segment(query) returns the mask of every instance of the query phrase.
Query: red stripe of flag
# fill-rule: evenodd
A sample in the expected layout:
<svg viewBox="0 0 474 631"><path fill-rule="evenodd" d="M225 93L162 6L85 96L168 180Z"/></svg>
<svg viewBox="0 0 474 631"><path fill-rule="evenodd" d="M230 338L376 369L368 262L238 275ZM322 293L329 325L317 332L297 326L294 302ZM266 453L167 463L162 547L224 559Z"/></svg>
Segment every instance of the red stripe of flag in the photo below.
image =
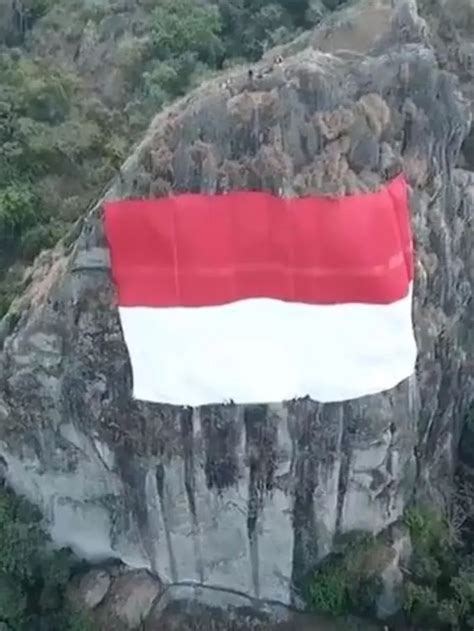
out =
<svg viewBox="0 0 474 631"><path fill-rule="evenodd" d="M335 198L316 197L282 198L259 192L239 192L222 195L187 194L154 200L133 200L113 201L105 204L105 226L111 252L112 272L118 288L120 306L139 306L158 307L219 305L244 299L261 297L314 304L358 302L384 304L406 297L413 275L412 244L406 179L400 176L378 192Z"/></svg>

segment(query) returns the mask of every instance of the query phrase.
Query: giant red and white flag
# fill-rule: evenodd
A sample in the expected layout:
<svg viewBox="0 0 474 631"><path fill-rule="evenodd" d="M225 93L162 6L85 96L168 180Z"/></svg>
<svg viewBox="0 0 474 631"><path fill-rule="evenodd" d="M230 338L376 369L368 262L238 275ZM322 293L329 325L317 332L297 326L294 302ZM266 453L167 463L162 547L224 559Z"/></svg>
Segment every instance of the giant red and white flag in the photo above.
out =
<svg viewBox="0 0 474 631"><path fill-rule="evenodd" d="M128 200L108 202L105 206L105 226L111 253L112 272L117 288L121 322L132 365L134 397L141 400L195 406L232 400L238 403L272 402L307 396L322 402L336 402L378 393L396 386L413 373L417 354L412 323L413 252L406 180L401 175L378 192L335 198L316 197L282 198L259 192L238 192L225 195L184 194L157 200Z"/></svg>

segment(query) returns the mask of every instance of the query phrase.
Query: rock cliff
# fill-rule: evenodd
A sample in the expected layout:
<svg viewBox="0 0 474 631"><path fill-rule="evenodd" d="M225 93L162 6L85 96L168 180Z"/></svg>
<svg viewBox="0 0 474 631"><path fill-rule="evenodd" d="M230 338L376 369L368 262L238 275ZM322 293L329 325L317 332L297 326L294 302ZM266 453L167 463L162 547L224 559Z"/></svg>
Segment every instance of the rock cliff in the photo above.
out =
<svg viewBox="0 0 474 631"><path fill-rule="evenodd" d="M466 2L458 24L446 12L446 2L440 2L423 17L414 0L378 1L354 5L324 21L308 40L281 49L282 63L274 62L274 53L251 69L241 67L207 83L157 117L105 196L161 196L173 191L223 192L239 188L261 188L285 194L344 194L374 189L404 168L410 184L417 257L414 315L420 354L416 375L390 393L341 404L322 405L306 400L244 408L230 405L189 411L136 402L131 399L131 373L115 307L99 203L55 250L41 255L25 281L25 290L0 325L0 449L3 474L17 492L25 494L41 508L53 540L92 561L116 558L135 568L147 568L170 584L195 582L281 603L298 603L298 588L305 573L333 549L340 536L355 531L386 532L393 555L383 574L387 589L380 605L381 616L397 608L395 587L399 578L400 531L394 528L415 491L447 500L463 419L474 398L473 218L474 212L474 158L471 125L473 58L474 9Z"/></svg>

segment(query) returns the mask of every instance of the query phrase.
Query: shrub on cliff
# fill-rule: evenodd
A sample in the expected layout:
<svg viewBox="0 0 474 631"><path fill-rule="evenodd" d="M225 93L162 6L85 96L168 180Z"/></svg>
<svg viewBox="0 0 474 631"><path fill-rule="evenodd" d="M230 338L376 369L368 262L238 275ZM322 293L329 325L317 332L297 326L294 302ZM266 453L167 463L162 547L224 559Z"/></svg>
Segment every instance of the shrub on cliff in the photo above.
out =
<svg viewBox="0 0 474 631"><path fill-rule="evenodd" d="M68 71L53 68L47 63L0 52L0 286L0 293L4 296L0 302L0 318L8 305L16 287L6 287L5 271L18 260L29 261L43 249L52 246L89 202L96 197L104 182L116 172L117 161L121 162L128 148L120 140L121 128L116 119L106 116L93 100L87 98L79 77ZM74 200L75 216L70 216L70 200Z"/></svg>
<svg viewBox="0 0 474 631"><path fill-rule="evenodd" d="M46 629L50 631L88 631L87 622L81 615L70 610L65 599L65 588L77 562L68 550L52 551L49 546L49 540L40 527L40 515L25 501L17 498L9 491L1 488L0 493L0 621L6 623L12 631L31 631L31 629Z"/></svg>
<svg viewBox="0 0 474 631"><path fill-rule="evenodd" d="M470 555L465 555L461 537L459 535L459 522L432 510L421 507L416 507L407 511L405 521L410 531L413 547L413 552L410 564L406 570L407 578L405 586L404 608L409 621L419 628L435 629L472 630L474 621L474 560Z"/></svg>
<svg viewBox="0 0 474 631"><path fill-rule="evenodd" d="M309 608L315 611L328 613L336 616L340 616L350 613L369 615L373 614L375 602L381 588L379 576L382 568L386 565L391 550L381 541L369 535L361 533L351 533L321 565L310 578L306 587L306 598Z"/></svg>

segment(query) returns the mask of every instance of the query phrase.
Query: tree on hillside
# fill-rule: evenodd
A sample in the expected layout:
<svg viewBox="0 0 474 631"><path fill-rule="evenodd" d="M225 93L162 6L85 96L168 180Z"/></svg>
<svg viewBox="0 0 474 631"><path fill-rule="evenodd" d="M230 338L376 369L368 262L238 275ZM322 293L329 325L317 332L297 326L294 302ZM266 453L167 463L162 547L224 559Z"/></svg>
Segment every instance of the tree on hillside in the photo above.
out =
<svg viewBox="0 0 474 631"><path fill-rule="evenodd" d="M28 262L42 249L50 247L92 201L117 171L132 143L164 104L184 94L206 76L232 63L257 60L269 47L288 41L303 29L310 26L320 13L307 11L321 0L142 0L134 2L102 2L98 11L80 0L6 0L0 7L0 45L6 43L7 47L0 50L0 318L10 302L17 282L5 270L16 263L15 278L21 278L19 267ZM105 42L115 61L114 71L123 86L123 102L120 106L110 105L100 82L90 78L75 57L69 57L71 48L80 51L86 24L100 46ZM41 61L34 57L34 50L41 53ZM124 15L130 16L130 23L124 22Z"/></svg>
<svg viewBox="0 0 474 631"><path fill-rule="evenodd" d="M48 550L49 540L40 527L41 517L33 507L22 499L15 498L12 493L2 488L0 492L0 622L6 623L11 631L28 631L32 629L48 629L48 631L91 631L87 621L78 613L71 610L65 599L65 589L76 562L68 550L54 551Z"/></svg>

